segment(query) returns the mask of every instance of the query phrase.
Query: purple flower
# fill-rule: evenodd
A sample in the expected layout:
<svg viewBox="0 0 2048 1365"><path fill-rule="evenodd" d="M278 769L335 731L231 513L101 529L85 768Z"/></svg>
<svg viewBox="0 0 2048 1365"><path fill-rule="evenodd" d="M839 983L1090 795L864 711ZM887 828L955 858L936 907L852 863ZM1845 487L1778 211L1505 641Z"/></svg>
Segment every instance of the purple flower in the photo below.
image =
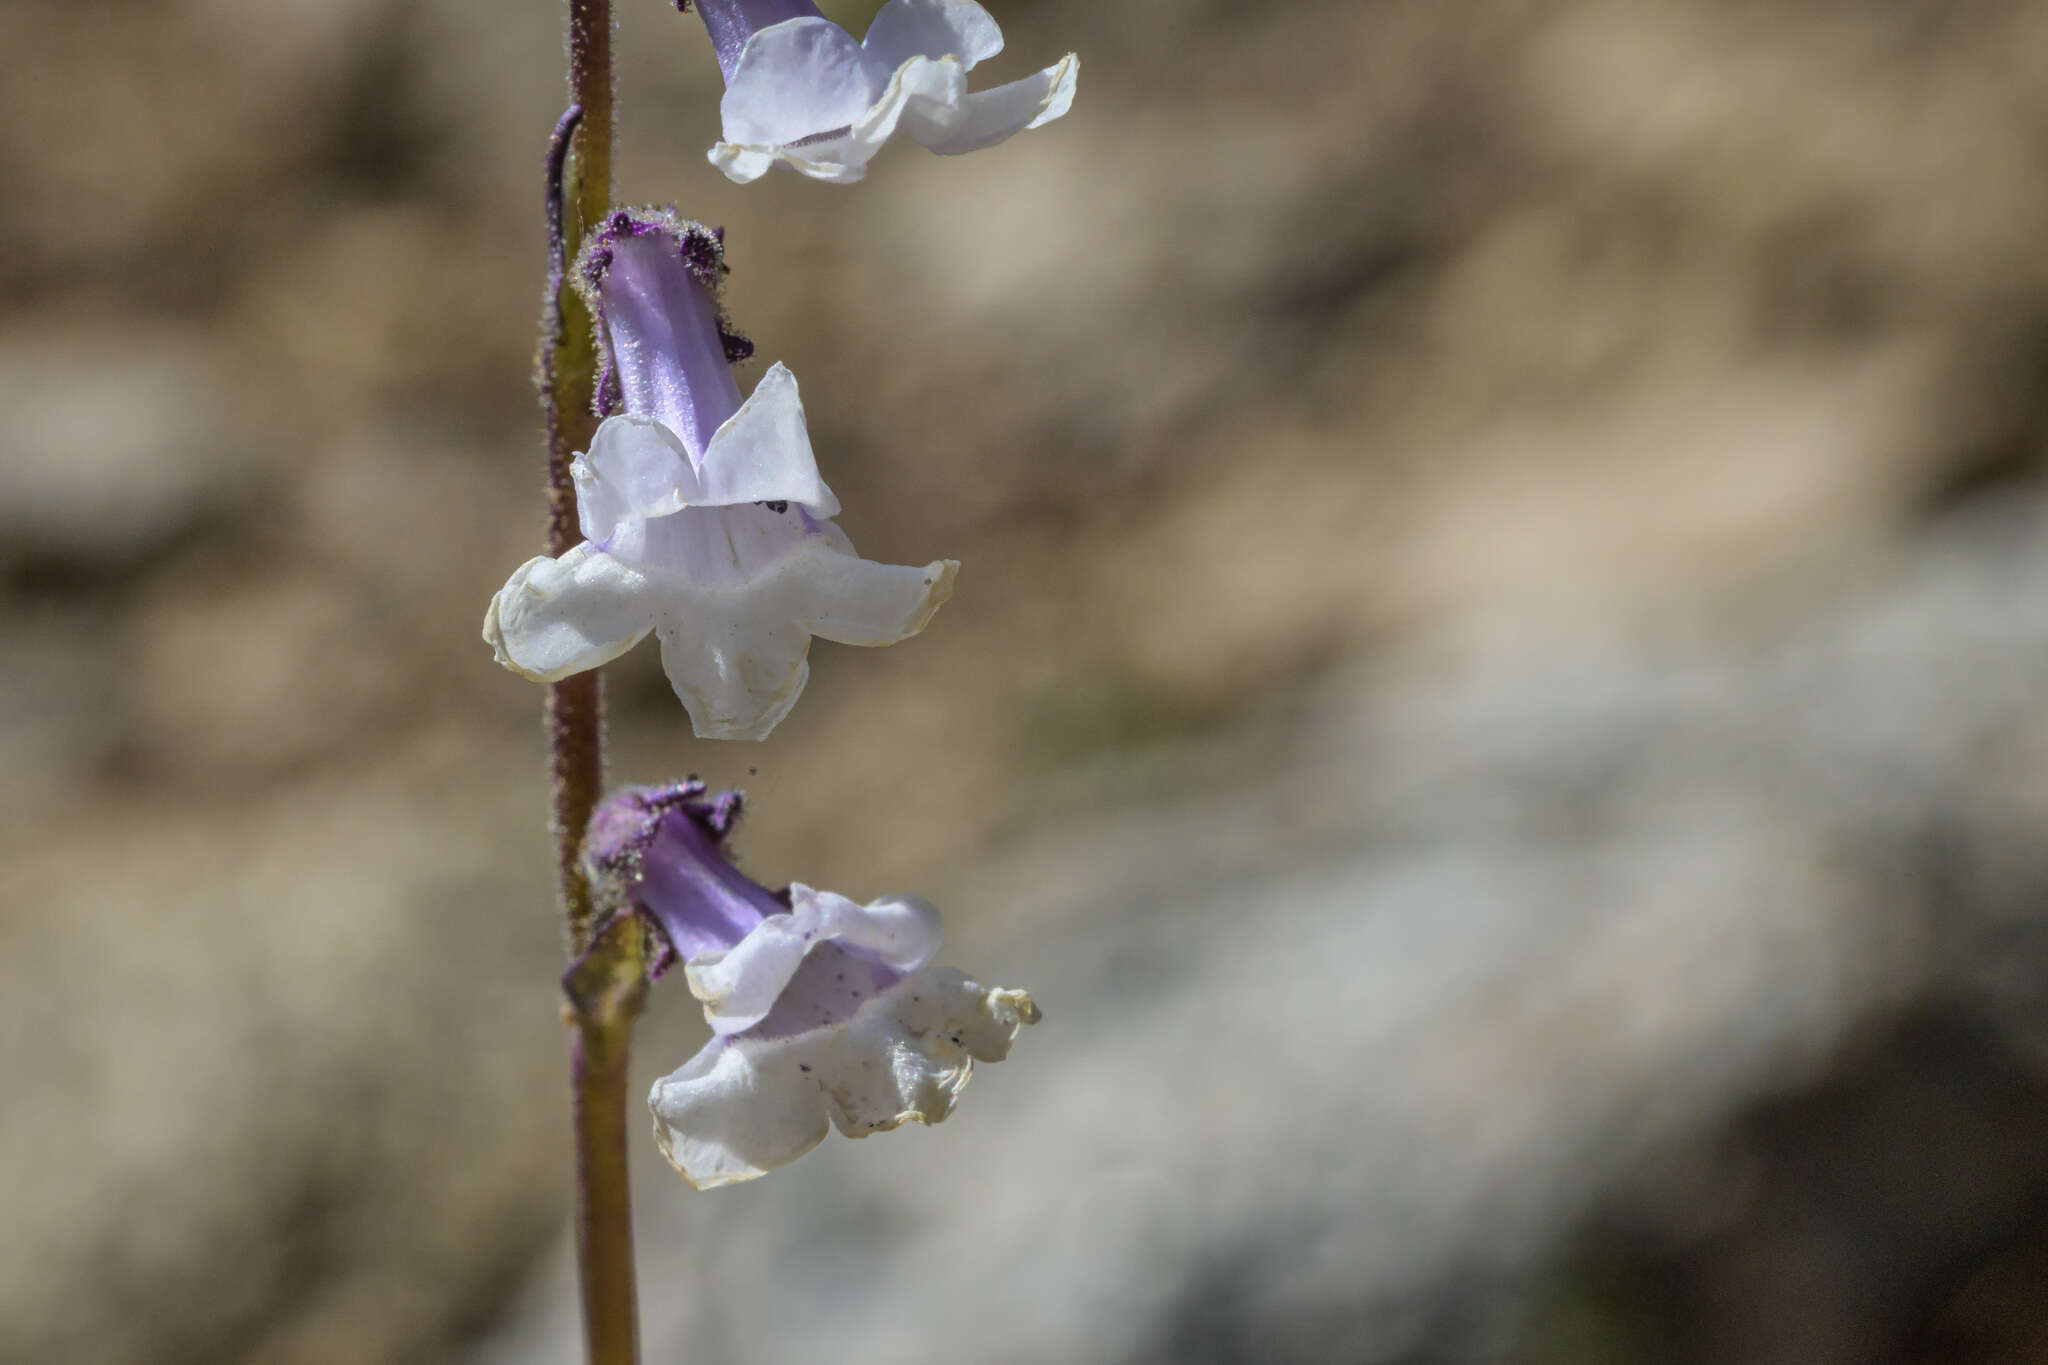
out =
<svg viewBox="0 0 2048 1365"><path fill-rule="evenodd" d="M736 182L749 183L779 163L817 179L846 184L862 179L871 156L899 129L938 154L958 154L997 144L1020 131L1050 122L1068 111L1075 93L1079 61L1073 53L1034 75L985 91L968 92L965 73L1003 49L1002 32L986 11L971 0L887 0L859 43L806 0L693 0L713 43L727 87L721 106L724 139L709 152L710 160Z"/></svg>
<svg viewBox="0 0 2048 1365"><path fill-rule="evenodd" d="M736 869L725 846L739 808L736 793L712 797L695 781L667 788L624 788L606 799L593 818L585 848L587 868L597 885L650 920L673 955L686 960L685 975L715 1034L687 1063L655 1084L649 1098L660 1148L686 1181L699 1190L749 1180L794 1161L822 1141L830 1126L855 1139L911 1122L935 1124L948 1117L976 1062L1004 1060L1018 1030L1041 1017L1026 992L983 987L957 971L928 966L940 943L938 911L915 896L885 897L865 905L797 883L777 896Z"/></svg>
<svg viewBox="0 0 2048 1365"><path fill-rule="evenodd" d="M861 559L831 518L841 507L818 473L794 376L776 363L743 403L727 358L751 351L724 323L715 289L724 264L716 234L668 213L619 211L591 238L579 262L579 282L598 324L610 364L600 391L623 401L624 413L605 419L573 467L584 542L558 558L537 557L517 570L491 603L482 632L506 668L544 683L602 665L656 632L665 670L701 738L764 739L793 706L808 680L807 654L812 636L855 645L892 644L920 632L949 595L958 564L947 559L918 567L884 565Z"/></svg>

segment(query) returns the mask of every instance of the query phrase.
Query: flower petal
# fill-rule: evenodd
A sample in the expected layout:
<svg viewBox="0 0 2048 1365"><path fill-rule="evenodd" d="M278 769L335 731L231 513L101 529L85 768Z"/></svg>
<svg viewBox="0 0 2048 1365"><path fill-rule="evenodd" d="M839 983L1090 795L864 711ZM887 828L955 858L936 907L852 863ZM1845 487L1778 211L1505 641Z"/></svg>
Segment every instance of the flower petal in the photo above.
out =
<svg viewBox="0 0 2048 1365"><path fill-rule="evenodd" d="M966 95L964 117L950 129L929 134L906 119L905 130L932 151L945 155L963 154L999 143L1021 131L1038 127L1065 114L1073 104L1078 76L1078 56L1070 53L1058 63L1035 74L986 91Z"/></svg>
<svg viewBox="0 0 2048 1365"><path fill-rule="evenodd" d="M762 378L740 409L712 435L697 473L698 489L689 502L710 506L784 500L805 505L817 517L833 517L841 506L820 476L809 439L797 382L785 366L777 361Z"/></svg>
<svg viewBox="0 0 2048 1365"><path fill-rule="evenodd" d="M876 68L849 34L826 19L805 17L774 24L755 33L745 45L720 106L724 141L745 145L779 145L848 127L868 112L884 84L884 68Z"/></svg>
<svg viewBox="0 0 2048 1365"><path fill-rule="evenodd" d="M657 1144L668 1161L694 1189L705 1190L754 1179L801 1157L825 1138L830 1126L816 1083L801 1069L802 1063L786 1048L755 1052L716 1037L679 1070L655 1083L649 1098Z"/></svg>
<svg viewBox="0 0 2048 1365"><path fill-rule="evenodd" d="M844 553L819 546L786 573L800 583L788 610L809 633L839 643L860 646L886 646L920 633L940 607L951 598L959 562L945 559L919 567L881 564Z"/></svg>
<svg viewBox="0 0 2048 1365"><path fill-rule="evenodd" d="M668 517L625 526L612 553L659 584L653 615L662 640L664 669L692 717L694 732L702 738L764 739L795 702L809 678L806 657L811 635L857 645L889 645L920 631L950 595L957 564L941 560L920 568L879 564L859 558L835 523L815 519L799 506L782 510L752 504L687 509Z"/></svg>
<svg viewBox="0 0 2048 1365"><path fill-rule="evenodd" d="M892 73L878 100L850 130L836 155L868 162L900 126L916 139L949 137L965 120L967 95L965 70L957 59L911 56Z"/></svg>
<svg viewBox="0 0 2048 1365"><path fill-rule="evenodd" d="M856 120L831 136L813 136L797 141L749 143L722 142L712 148L708 158L736 183L748 183L778 164L827 183L853 183L865 178L867 164L901 125L918 137L946 138L966 118L965 74L958 61L948 58L936 61L915 55L889 76L878 97Z"/></svg>
<svg viewBox="0 0 2048 1365"><path fill-rule="evenodd" d="M826 1094L830 1119L843 1135L857 1138L894 1129L907 1121L933 1125L949 1117L976 1061L1003 1061L1020 1027L1041 1017L1026 992L983 988L956 969L946 968L910 977L839 1032L825 1030L802 1036L817 1040L804 1051Z"/></svg>
<svg viewBox="0 0 2048 1365"><path fill-rule="evenodd" d="M809 517L801 506L781 508L754 502L711 507L687 507L674 515L624 524L610 543L610 553L665 583L677 597L688 601L697 613L735 620L789 616L786 605L759 597L787 564L803 555L814 539L822 548L829 538L821 529L834 524Z"/></svg>
<svg viewBox="0 0 2048 1365"><path fill-rule="evenodd" d="M735 144L721 141L707 151L707 159L733 182L741 184L751 183L769 172L778 162L777 147ZM864 168L861 173L837 178L845 182L859 179L864 173ZM834 175L820 174L812 178L832 180Z"/></svg>
<svg viewBox="0 0 2048 1365"><path fill-rule="evenodd" d="M863 1006L846 1024L771 1040L743 1034L715 1040L682 1068L656 1084L649 1097L661 1149L689 1183L700 1189L754 1178L798 1158L822 1140L828 1118L845 1136L862 1137L913 1122L935 1125L949 1116L977 1061L996 1062L1007 1056L1017 1031L1041 1017L1026 992L984 988L956 970L940 969L913 974Z"/></svg>
<svg viewBox="0 0 2048 1365"><path fill-rule="evenodd" d="M659 626L664 671L690 716L694 735L704 739L764 740L793 707L807 683L809 635L798 625L771 612L750 611L748 619L713 620L717 599L685 605L677 619Z"/></svg>
<svg viewBox="0 0 2048 1365"><path fill-rule="evenodd" d="M790 911L764 919L728 951L700 953L685 970L691 992L703 1003L708 1023L720 1034L740 1033L766 1018L812 949L828 941L859 950L900 974L921 970L937 952L941 939L938 911L916 897L886 897L864 906L836 893L817 891L800 883L790 886Z"/></svg>
<svg viewBox="0 0 2048 1365"><path fill-rule="evenodd" d="M682 441L667 425L651 416L624 414L607 418L595 431L588 454L577 458L570 467L576 486L580 527L586 539L601 545L608 542L624 521L668 515L697 500L698 479Z"/></svg>
<svg viewBox="0 0 2048 1365"><path fill-rule="evenodd" d="M974 1060L990 1064L1006 1060L1020 1027L1038 1023L1043 1016L1027 991L983 987L956 968L938 968L906 981L897 1010L898 1020L913 1034L943 1034L949 1044L963 1048Z"/></svg>
<svg viewBox="0 0 2048 1365"><path fill-rule="evenodd" d="M483 634L502 665L534 681L550 682L599 666L626 652L650 631L658 608L655 586L645 575L585 542L556 559L538 557L521 566L493 599L484 621Z"/></svg>
<svg viewBox="0 0 2048 1365"><path fill-rule="evenodd" d="M696 4L685 6L697 10L712 42L724 79L730 82L748 37L759 29L797 17L823 17L816 5L807 0L697 0Z"/></svg>
<svg viewBox="0 0 2048 1365"><path fill-rule="evenodd" d="M913 56L958 58L963 71L1000 53L1004 42L999 26L982 6L969 0L889 0L875 16L861 44L868 55L886 69L898 67Z"/></svg>

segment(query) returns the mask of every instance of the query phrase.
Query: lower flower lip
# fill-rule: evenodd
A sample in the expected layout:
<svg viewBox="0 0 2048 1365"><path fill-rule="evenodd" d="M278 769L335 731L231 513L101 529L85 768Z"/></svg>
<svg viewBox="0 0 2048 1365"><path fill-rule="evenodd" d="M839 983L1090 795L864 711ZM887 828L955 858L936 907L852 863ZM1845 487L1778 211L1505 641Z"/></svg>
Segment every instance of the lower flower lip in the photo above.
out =
<svg viewBox="0 0 2048 1365"><path fill-rule="evenodd" d="M795 1161L817 1146L834 1127L845 1137L863 1138L911 1123L932 1127L950 1117L978 1062L1003 1061L1019 1031L1043 1017L1026 992L984 987L952 969L930 969L906 976L833 1025L773 1039L740 1034L713 1039L677 1071L657 1082L648 1095L658 1146L686 1183L700 1190L748 1181Z"/></svg>

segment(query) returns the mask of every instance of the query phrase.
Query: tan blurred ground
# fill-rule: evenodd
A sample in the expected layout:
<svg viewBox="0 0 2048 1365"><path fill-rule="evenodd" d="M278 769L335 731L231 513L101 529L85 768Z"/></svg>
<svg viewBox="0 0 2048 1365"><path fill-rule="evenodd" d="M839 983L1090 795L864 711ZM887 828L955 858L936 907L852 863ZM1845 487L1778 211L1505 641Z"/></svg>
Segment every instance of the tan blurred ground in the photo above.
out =
<svg viewBox="0 0 2048 1365"><path fill-rule="evenodd" d="M885 652L818 647L807 700L765 746L696 745L646 650L612 669L617 777L702 772L755 798L744 849L761 877L933 895L962 946L1063 971L1042 946L1138 866L1152 907L1208 886L1198 848L1248 869L1353 847L1452 771L1496 773L1524 751L1469 727L1534 728L1502 812L1565 852L1595 844L1563 779L1608 793L1602 736L1633 734L1631 754L1828 743L1837 723L1879 760L1817 764L1784 789L1769 764L1658 768L1656 789L1754 826L1830 832L1786 862L1830 917L1819 960L1847 974L1795 1067L1764 1046L1740 1084L1670 1072L1720 1036L1696 1020L1614 1058L1612 1096L1710 1093L1675 1129L1711 1133L1745 1103L1824 1074L1843 1037L1922 998L1946 941L1914 915L1859 918L1901 847L1846 813L1892 772L2012 886L2016 940L1967 949L2035 981L2042 797L2039 615L1978 566L1942 577L2001 536L2037 545L2048 363L2048 9L2005 0L1675 0L1002 3L1004 76L1080 51L1075 113L995 151L950 161L895 147L850 191L778 177L742 190L710 170L718 78L697 22L639 0L621 6L621 192L727 226L734 318L801 378L821 460L865 554L964 561L957 595L925 637ZM567 1173L534 687L494 667L476 632L486 598L539 540L539 450L528 374L541 256L538 155L559 106L559 18L548 3L16 0L0 12L0 556L0 793L9 894L0 910L0 1358L57 1362L446 1360L489 1333L560 1235ZM1527 1335L1371 1354L1356 1323L1283 1346L1216 1328L1100 1344L1102 1359L1665 1359L1654 1330L1544 1264L1653 1266L1739 1318L1777 1301L1687 1239L1570 1261L1597 1192L1526 1220L1536 1306ZM2048 1355L2002 1247L2048 1200L2038 1155L1903 1293L1928 1307L1879 1349L1850 1333L1788 1359L1961 1359L1912 1336L1991 1318ZM1615 969L1652 999L1721 958L1715 916L1753 908L1738 877L1698 892L1701 939ZM1503 1119L1513 1085L1496 1077L1468 1101L1515 1152L1553 1129ZM1604 650L1672 707L1668 722L1617 713ZM1764 980L1770 949L1728 999L1804 999L1813 979ZM1784 668L1790 680L1709 684L1724 709L1692 707L1679 682ZM1857 688L1925 671L1927 692L1858 711ZM2041 1089L2025 1067L1985 1083L2031 1117ZM1819 638L1821 692L1774 652ZM1565 1015L1549 1057L1572 1054L1604 1024ZM1234 786L1266 796L1227 813L1185 799ZM2042 582L2036 550L1988 562ZM1415 1078L1347 1070L1361 1094ZM1400 736L1346 747L1390 715Z"/></svg>

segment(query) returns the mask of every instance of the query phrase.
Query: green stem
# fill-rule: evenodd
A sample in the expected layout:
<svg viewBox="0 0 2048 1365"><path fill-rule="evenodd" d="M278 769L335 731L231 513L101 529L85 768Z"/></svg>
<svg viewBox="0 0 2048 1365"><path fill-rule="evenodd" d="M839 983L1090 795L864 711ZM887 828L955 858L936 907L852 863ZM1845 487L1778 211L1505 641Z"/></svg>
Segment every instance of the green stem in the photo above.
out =
<svg viewBox="0 0 2048 1365"><path fill-rule="evenodd" d="M636 1293L627 1160L627 1068L632 1020L630 1014L610 1020L579 1019L572 1027L571 1050L578 1171L576 1213L578 1261L587 1358L591 1365L634 1365L638 1358Z"/></svg>
<svg viewBox="0 0 2048 1365"><path fill-rule="evenodd" d="M545 709L552 782L551 825L556 847L558 881L572 963L567 986L576 1160L576 1223L580 1290L588 1365L636 1365L638 1357L634 1267L626 1143L627 1073L632 1023L639 1006L639 944L635 933L600 934L592 893L581 869L581 842L603 785L603 706L601 674L595 669L549 686ZM570 462L576 450L587 449L597 421L592 402L599 370L592 320L567 278L583 238L609 209L611 189L612 83L610 0L568 0L568 61L571 101L581 112L563 125L573 132L566 163L551 165L550 210L560 225L543 317L539 373L548 426L548 536L550 553L560 556L580 540ZM614 981L618 989L579 989L578 978L594 975Z"/></svg>
<svg viewBox="0 0 2048 1365"><path fill-rule="evenodd" d="M644 932L636 915L626 914L611 917L564 975L565 1017L569 1023L577 1170L575 1210L581 1303L589 1365L634 1365L638 1358L634 1255L627 1157L627 1092L631 1031L645 994Z"/></svg>

